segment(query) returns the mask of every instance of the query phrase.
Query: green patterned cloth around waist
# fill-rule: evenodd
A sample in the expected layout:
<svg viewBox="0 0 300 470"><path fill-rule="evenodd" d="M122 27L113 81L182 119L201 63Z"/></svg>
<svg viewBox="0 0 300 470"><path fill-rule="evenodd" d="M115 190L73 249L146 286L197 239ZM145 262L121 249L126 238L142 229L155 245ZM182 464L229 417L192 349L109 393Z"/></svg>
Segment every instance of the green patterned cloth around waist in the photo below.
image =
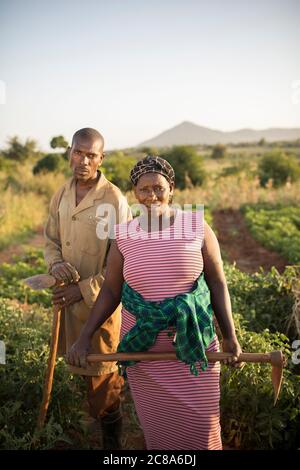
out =
<svg viewBox="0 0 300 470"><path fill-rule="evenodd" d="M165 299L159 302L147 301L124 281L121 301L125 309L136 317L136 324L122 339L118 347L118 352L144 352L154 345L159 332L170 327L175 327L176 333L175 349L177 358L190 366L191 374L198 375L196 365L198 361L203 371L207 368L208 362L205 351L213 339L215 334L212 309L209 289L202 273L195 282L191 292L180 294L174 297ZM123 361L119 364L125 368L136 363L135 361Z"/></svg>

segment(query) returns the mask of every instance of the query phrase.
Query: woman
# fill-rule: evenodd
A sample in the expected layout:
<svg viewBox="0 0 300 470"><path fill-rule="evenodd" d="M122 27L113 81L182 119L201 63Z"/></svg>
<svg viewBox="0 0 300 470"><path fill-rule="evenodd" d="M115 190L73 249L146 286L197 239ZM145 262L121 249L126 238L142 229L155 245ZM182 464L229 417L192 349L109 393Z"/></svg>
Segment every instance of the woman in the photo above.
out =
<svg viewBox="0 0 300 470"><path fill-rule="evenodd" d="M84 366L94 331L110 316L122 299L122 315L121 342L117 351L149 350L154 351L175 351L181 360L128 363L127 374L137 413L144 432L147 449L175 450L194 449L222 449L219 419L219 385L220 363L207 363L205 351L219 351L219 343L213 327L212 312L213 309L223 336L222 350L234 354L227 362L239 367L237 362L241 349L236 337L231 311L230 299L223 270L219 246L213 231L203 219L203 211L192 212L176 210L170 205L173 196L175 177L173 168L167 161L159 157L147 157L136 164L131 173L135 195L143 210L140 216L130 222L116 226L116 239L112 244L109 255L105 281L88 320L79 339L73 346L67 358L71 364Z"/></svg>

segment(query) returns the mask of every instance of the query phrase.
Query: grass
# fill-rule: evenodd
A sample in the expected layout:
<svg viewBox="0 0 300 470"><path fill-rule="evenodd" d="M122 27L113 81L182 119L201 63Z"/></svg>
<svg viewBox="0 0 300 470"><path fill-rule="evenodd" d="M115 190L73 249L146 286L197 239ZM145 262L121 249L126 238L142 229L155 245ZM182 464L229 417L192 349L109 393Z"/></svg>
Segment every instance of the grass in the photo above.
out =
<svg viewBox="0 0 300 470"><path fill-rule="evenodd" d="M30 192L21 194L14 193L10 188L2 195L0 205L0 250L13 243L22 241L39 226L45 221L46 213L46 205L44 196L39 197L34 193Z"/></svg>

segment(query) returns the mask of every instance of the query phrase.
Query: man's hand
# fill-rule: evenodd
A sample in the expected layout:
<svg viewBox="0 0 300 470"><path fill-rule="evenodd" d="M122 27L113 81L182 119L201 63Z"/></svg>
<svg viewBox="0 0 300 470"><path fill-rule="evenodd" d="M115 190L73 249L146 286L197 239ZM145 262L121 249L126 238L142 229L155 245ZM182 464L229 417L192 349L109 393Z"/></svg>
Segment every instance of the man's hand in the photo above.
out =
<svg viewBox="0 0 300 470"><path fill-rule="evenodd" d="M79 338L72 346L66 357L66 360L69 364L74 366L86 368L87 364L86 357L90 349L91 344L90 340L84 337L79 337Z"/></svg>
<svg viewBox="0 0 300 470"><path fill-rule="evenodd" d="M76 283L78 282L80 278L79 274L74 266L67 262L60 262L53 264L53 265L51 269L51 273L57 280L66 284Z"/></svg>
<svg viewBox="0 0 300 470"><path fill-rule="evenodd" d="M233 354L233 358L224 359L222 363L230 365L236 368L243 368L245 364L246 363L238 362L237 363L239 355L243 352L238 341L236 337L232 337L227 339L223 338L222 343L222 348L223 352L228 352Z"/></svg>
<svg viewBox="0 0 300 470"><path fill-rule="evenodd" d="M64 287L57 287L53 289L53 304L58 306L62 308L67 307L76 303L80 301L83 297L79 288L78 284L71 284L71 285Z"/></svg>

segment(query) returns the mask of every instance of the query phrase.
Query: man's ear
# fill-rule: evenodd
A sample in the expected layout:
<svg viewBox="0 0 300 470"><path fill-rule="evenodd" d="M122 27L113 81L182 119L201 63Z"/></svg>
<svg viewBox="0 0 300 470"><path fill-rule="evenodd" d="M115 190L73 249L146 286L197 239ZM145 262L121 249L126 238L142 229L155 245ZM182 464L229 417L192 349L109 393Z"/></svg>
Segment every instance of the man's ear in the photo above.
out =
<svg viewBox="0 0 300 470"><path fill-rule="evenodd" d="M105 153L103 152L101 156L101 159L98 166L101 166L105 157Z"/></svg>

